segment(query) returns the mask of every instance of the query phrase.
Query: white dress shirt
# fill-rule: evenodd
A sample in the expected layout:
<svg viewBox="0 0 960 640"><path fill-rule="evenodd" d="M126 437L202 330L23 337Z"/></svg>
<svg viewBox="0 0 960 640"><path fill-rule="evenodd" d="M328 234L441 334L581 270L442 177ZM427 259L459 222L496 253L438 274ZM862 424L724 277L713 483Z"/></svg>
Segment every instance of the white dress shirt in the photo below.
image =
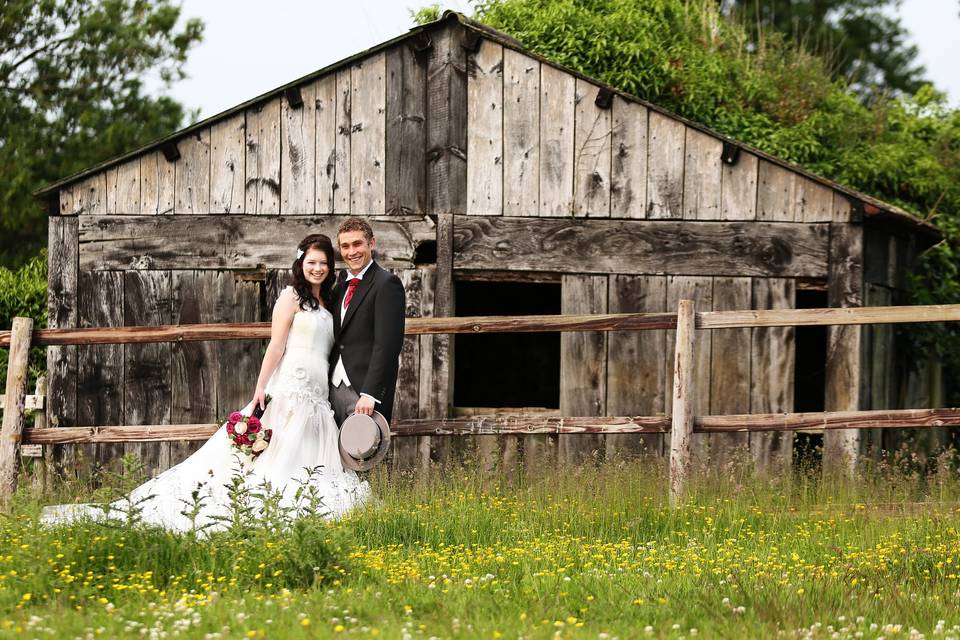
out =
<svg viewBox="0 0 960 640"><path fill-rule="evenodd" d="M352 386L350 382L343 364L342 356L339 356L332 377L332 383L334 387L342 385L346 386ZM348 283L353 279L362 280L365 274L373 263L371 260L358 274L354 275L348 269L346 282ZM347 307L343 302L347 301L345 296L340 308L341 327L345 316ZM361 393L359 394L369 397L379 404L381 401L368 394Z"/></svg>

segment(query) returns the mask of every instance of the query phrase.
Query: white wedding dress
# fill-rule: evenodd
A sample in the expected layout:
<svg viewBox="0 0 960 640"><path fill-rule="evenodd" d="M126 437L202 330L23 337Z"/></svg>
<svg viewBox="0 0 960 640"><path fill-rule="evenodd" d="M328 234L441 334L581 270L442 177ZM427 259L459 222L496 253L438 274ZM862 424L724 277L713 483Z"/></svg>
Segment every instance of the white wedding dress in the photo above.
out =
<svg viewBox="0 0 960 640"><path fill-rule="evenodd" d="M322 307L316 310L300 310L295 314L282 358L267 385L266 392L271 398L261 419L263 426L273 430L271 442L264 452L254 459L239 456L226 435L225 424L199 449L185 460L138 487L127 497L105 507L91 504L56 505L44 508L40 521L47 523L67 522L81 518L103 518L108 510L112 517L122 517L132 504L140 503L142 521L176 531L200 530L212 531L226 526L217 518L231 513L231 502L228 487L233 477L241 473L249 490L260 490L268 482L273 491L282 491L281 505L293 511L304 504L296 499L297 490L306 482L321 501L317 510L336 518L366 501L370 492L368 483L360 480L354 471L343 468L338 449L338 430L328 398L328 356L333 344L333 320L329 311ZM203 505L194 520L183 513L199 501ZM240 411L248 416L253 408L252 402Z"/></svg>

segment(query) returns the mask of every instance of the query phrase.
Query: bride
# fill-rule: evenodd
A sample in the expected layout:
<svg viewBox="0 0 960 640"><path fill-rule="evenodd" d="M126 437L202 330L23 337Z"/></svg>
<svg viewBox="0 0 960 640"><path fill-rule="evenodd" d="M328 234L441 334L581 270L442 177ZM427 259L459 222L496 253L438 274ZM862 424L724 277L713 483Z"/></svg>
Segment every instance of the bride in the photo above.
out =
<svg viewBox="0 0 960 640"><path fill-rule="evenodd" d="M273 309L270 341L264 356L252 401L240 411L249 416L256 407L266 406L260 421L274 433L267 449L252 460L237 454L226 433L226 423L190 457L140 486L123 499L105 506L82 504L45 507L40 520L48 523L65 522L81 518L119 517L130 504L140 504L140 520L176 531L222 529L222 518L231 511L230 484L234 477L243 476L246 487L258 491L268 484L272 491L282 493L281 506L297 508L297 490L305 483L322 502L320 509L335 517L364 502L369 495L369 485L359 480L354 471L343 468L338 447L338 430L328 398L329 355L334 340L332 315L334 250L329 236L314 233L300 241L293 267L293 284L282 291ZM200 505L199 513L187 514L190 507Z"/></svg>

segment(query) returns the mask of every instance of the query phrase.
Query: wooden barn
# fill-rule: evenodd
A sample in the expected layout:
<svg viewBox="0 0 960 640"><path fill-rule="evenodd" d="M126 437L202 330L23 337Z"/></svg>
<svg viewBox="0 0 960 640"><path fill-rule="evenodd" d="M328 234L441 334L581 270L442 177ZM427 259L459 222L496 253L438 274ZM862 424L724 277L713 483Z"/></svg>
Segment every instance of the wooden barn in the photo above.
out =
<svg viewBox="0 0 960 640"><path fill-rule="evenodd" d="M346 215L372 216L381 261L406 283L408 317L672 311L683 297L695 299L700 310L878 305L901 302L905 277L916 254L937 238L935 229L900 210L816 176L531 53L514 40L453 12L442 18L141 148L51 185L39 194L49 202L50 327L124 326L269 320L272 302L285 282L297 241L311 231L332 234ZM407 337L394 418L506 413L583 416L670 414L673 336L664 331ZM870 327L739 329L702 332L697 358L699 414L939 406L937 365L908 371L889 325ZM263 343L241 342L49 347L49 419L51 426L210 423L250 399ZM662 435L477 437L482 453L509 463L525 456L572 461L663 449ZM790 464L794 442L791 434L699 434L694 452L715 464L749 454L761 468ZM137 454L154 473L181 459L193 444L102 445L88 457L105 464L124 450ZM394 458L397 465L419 465L444 456L450 438L396 438ZM855 451L870 439L853 431L829 433L827 447ZM808 445L822 435L799 435Z"/></svg>

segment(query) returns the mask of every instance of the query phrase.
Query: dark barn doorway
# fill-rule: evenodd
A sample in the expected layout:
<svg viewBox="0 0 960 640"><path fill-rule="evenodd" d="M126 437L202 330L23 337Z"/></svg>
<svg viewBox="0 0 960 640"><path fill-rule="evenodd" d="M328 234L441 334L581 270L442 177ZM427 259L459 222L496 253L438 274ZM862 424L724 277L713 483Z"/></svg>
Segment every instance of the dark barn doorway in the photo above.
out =
<svg viewBox="0 0 960 640"><path fill-rule="evenodd" d="M528 333L456 334L454 348L454 406L459 407L528 407L559 408L560 382L560 332ZM491 316L559 314L561 310L561 286L559 282L537 283L470 281L456 281L455 286L456 316Z"/></svg>
<svg viewBox="0 0 960 640"><path fill-rule="evenodd" d="M827 342L827 326L796 326L795 331L795 367L794 412L824 412L825 396ZM819 470L822 460L823 434L797 432L795 436L794 447L794 468L806 471ZM796 308L827 308L827 292L820 290L797 290L796 295Z"/></svg>

